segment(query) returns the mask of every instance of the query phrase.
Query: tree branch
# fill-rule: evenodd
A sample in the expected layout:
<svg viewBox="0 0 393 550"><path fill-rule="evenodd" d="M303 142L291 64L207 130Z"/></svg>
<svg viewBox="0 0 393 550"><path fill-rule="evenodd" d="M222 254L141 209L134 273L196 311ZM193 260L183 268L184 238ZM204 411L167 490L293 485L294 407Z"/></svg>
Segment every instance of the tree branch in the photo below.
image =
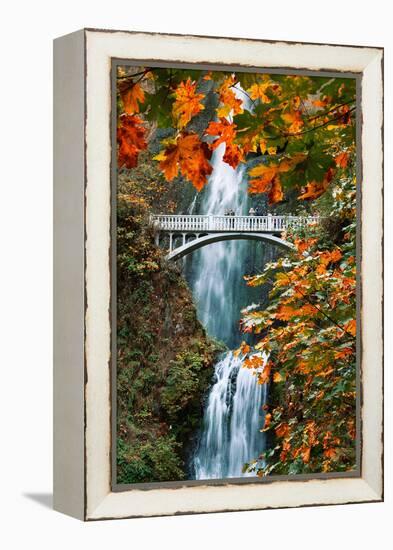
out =
<svg viewBox="0 0 393 550"><path fill-rule="evenodd" d="M309 304L313 307L335 325L348 336L353 340L357 340L356 339L352 334L347 331L337 322L325 312L314 303L312 302L310 298L299 289L297 289L297 290ZM286 276L290 283L293 283L292 282L285 270L283 272ZM274 285L274 281L270 280L272 279L266 279L273 285ZM292 284L290 285L293 286Z"/></svg>
<svg viewBox="0 0 393 550"><path fill-rule="evenodd" d="M356 99L353 99L333 107L327 111L324 112L313 116L308 117L308 120L312 121L313 120L327 115L333 111L337 110L339 108L352 103L356 101Z"/></svg>
<svg viewBox="0 0 393 550"><path fill-rule="evenodd" d="M345 116L352 112L357 108L355 107L354 107L347 112L338 116L339 117L332 118L325 122L308 129L301 132L293 133L286 133L284 132L280 135L283 137L293 137L303 135L310 132L314 131L319 128L321 128L330 124L335 121L339 120ZM270 138L271 139L277 139L275 138ZM269 139L269 138L265 138L265 139Z"/></svg>

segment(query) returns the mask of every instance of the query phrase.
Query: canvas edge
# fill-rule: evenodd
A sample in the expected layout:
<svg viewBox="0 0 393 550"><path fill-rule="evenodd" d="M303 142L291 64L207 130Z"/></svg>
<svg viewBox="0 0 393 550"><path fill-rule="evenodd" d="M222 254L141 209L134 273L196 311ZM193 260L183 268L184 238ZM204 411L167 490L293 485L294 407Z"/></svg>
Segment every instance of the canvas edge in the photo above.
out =
<svg viewBox="0 0 393 550"><path fill-rule="evenodd" d="M84 383L84 339L85 276L84 272L85 236L84 232L85 132L85 69L84 62L85 34L82 30L54 40L53 46L53 127L54 133L53 153L54 157L53 172L53 214L54 218L53 241L54 266L53 311L53 504L55 510L83 520L85 515Z"/></svg>
<svg viewBox="0 0 393 550"><path fill-rule="evenodd" d="M94 495L89 495L94 497L88 504L86 519L102 519L110 517L140 517L146 515L166 515L165 510L160 514L154 512L145 514L141 512L135 515L130 509L130 513L120 511L112 512L110 510L115 510L116 506L114 502L114 495L119 495L119 493L110 493L110 483L106 488L106 493L102 484L99 496L94 487L94 474L93 474L93 485L88 483L92 481L92 480L89 480L89 469L88 471L88 479L87 490L91 489L93 493L97 493ZM368 473L366 468L365 479L350 480L352 489L354 489L354 482L358 482L359 486L363 488L365 496L367 494L366 501L378 501L382 499L382 471L377 467L378 472L374 475L371 484L367 482L369 471ZM366 68L378 59L382 60L382 52L380 48L374 49L366 47L369 54L368 58L368 62L363 68L366 75ZM257 509L273 507L285 507L285 504L280 503L270 506L267 502L266 505L258 506L257 507L251 506L247 509ZM182 513L202 513L204 510L195 511L189 510L185 511L181 510L173 511L168 514ZM91 441L92 445L88 446L87 461L89 458L89 453L94 456L94 436ZM317 504L327 504L327 501L315 499L317 500L312 503L299 503L297 506ZM88 31L87 35L93 39L92 32L94 36L94 41L97 37L96 31ZM110 57L121 57L121 55L113 55L113 52L106 54ZM218 511L224 511L224 509L205 510L211 512ZM355 498L355 502L363 501L360 497ZM102 51L99 46L97 54L102 55ZM381 125L382 123L382 110L377 107L380 111ZM364 133L368 132L366 124L363 128ZM299 483L308 484L315 482L296 482L297 485ZM137 494L137 491L128 491L127 493ZM381 397L380 390L376 389L376 393ZM186 490L196 491L195 488L187 488ZM151 492L155 493L158 491L162 492L163 490L159 489ZM329 504L336 504L341 502L329 502ZM351 49L351 47L343 46L344 49ZM351 502L351 498L349 495L347 502ZM377 162L374 167L378 171ZM294 482L284 482L284 484L290 484ZM96 41L93 49L98 46ZM261 61L261 65L266 66L266 64ZM377 266L377 271L380 270L380 265ZM87 277L87 284L89 284L89 277ZM341 484L348 480L341 480ZM382 102L382 94L379 96ZM290 504L290 506L296 506L296 504ZM356 66L357 70L359 70L359 65ZM89 410L89 403L87 406L87 410ZM104 37L100 36L99 41ZM101 31L97 31L100 35L101 35ZM94 413L91 409L89 413ZM236 44L237 48L239 45L237 42ZM373 55L372 56L370 50L372 50ZM381 453L382 455L382 448L380 448ZM228 41L232 39L224 39ZM319 49L319 45L315 47ZM334 70L333 66L330 70ZM88 323L88 315L86 320ZM145 33L137 33L140 34L147 34ZM375 454L378 455L378 450ZM379 75L377 79L380 79ZM378 211L378 205L376 205ZM317 480L315 483L319 483ZM324 480L323 484L326 484ZM275 483L281 483L280 481ZM228 488L224 489L228 491ZM376 322L378 323L378 318ZM91 469L90 473L92 473ZM175 490L179 491L179 489ZM89 435L89 428L88 433Z"/></svg>

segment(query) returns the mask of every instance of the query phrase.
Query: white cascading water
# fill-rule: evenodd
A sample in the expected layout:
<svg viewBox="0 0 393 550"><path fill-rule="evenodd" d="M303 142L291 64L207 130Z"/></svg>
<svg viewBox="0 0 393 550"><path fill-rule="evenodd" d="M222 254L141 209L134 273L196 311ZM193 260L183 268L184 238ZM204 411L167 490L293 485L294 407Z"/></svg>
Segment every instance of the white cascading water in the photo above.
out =
<svg viewBox="0 0 393 550"><path fill-rule="evenodd" d="M231 351L224 354L222 358L215 367L215 380L210 392L204 416L204 425L197 452L194 457L195 479L215 479L255 475L242 472L244 464L258 457L264 446L264 435L260 431L263 421L261 405L266 400L266 386L258 386L254 377L249 371L241 366L241 359L235 357Z"/></svg>
<svg viewBox="0 0 393 550"><path fill-rule="evenodd" d="M202 430L192 463L195 479L215 479L231 477L239 477L250 475L242 472L245 463L257 458L264 448L265 436L260 432L264 415L262 407L266 399L266 386L258 385L253 373L241 366L241 359L235 356L231 350L222 355L215 367L214 379L205 407ZM246 257L252 245L249 241L226 241L216 243L202 248L190 257L192 276L190 282L196 301L199 318L207 330L208 334L225 342L229 348L238 347L242 337L239 331L239 323L242 282ZM235 170L222 160L226 144L221 144L214 152L212 159L213 172L205 189L199 212L205 214L223 214L228 210L233 210L236 215L248 215L248 197L244 166L240 166ZM244 96L238 89L238 97Z"/></svg>
<svg viewBox="0 0 393 550"><path fill-rule="evenodd" d="M202 248L192 256L193 269L196 274L193 283L193 292L196 299L200 319L209 334L223 341L229 346L238 344L238 335L239 301L238 297L241 289L244 265L242 261L247 253L249 243L245 241L228 241L216 243ZM213 171L206 188L200 208L204 214L223 214L228 210L232 209L236 215L246 215L248 211L247 183L244 177L244 166L235 170L222 160L225 150L225 144L221 144L214 153L211 162L213 167Z"/></svg>

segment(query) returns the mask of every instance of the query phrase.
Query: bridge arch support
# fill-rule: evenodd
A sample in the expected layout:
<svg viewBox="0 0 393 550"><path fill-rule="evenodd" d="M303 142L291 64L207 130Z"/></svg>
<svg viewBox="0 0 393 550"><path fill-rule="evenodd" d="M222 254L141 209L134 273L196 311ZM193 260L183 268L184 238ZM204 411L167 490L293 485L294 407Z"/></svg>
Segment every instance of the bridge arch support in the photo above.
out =
<svg viewBox="0 0 393 550"><path fill-rule="evenodd" d="M213 233L200 237L172 250L166 257L169 260L175 261L193 252L198 249L213 243L229 240L257 240L281 247L282 248L291 250L295 249L294 245L272 234L266 233L226 232L221 233Z"/></svg>

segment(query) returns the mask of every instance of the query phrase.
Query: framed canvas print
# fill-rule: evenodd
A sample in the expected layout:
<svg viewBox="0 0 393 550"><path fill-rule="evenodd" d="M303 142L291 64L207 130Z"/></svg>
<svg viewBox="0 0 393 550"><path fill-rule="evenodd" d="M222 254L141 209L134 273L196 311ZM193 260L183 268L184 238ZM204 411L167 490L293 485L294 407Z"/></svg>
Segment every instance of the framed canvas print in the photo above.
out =
<svg viewBox="0 0 393 550"><path fill-rule="evenodd" d="M383 115L382 48L378 48L85 29L55 40L54 59L55 169L54 502L57 510L85 520L381 501L383 497L383 435L382 276L383 200L382 139Z"/></svg>

